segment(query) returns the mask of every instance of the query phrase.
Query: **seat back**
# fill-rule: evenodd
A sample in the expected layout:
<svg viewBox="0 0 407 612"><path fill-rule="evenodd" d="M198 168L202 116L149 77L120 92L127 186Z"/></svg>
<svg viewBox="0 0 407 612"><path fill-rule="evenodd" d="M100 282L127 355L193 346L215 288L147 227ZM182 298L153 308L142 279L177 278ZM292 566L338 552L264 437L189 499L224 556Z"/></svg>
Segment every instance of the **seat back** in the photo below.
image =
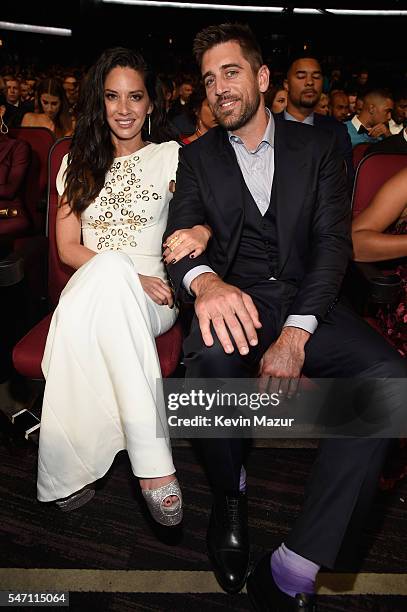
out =
<svg viewBox="0 0 407 612"><path fill-rule="evenodd" d="M45 233L46 201L48 178L48 156L51 148L55 141L54 133L46 128L40 127L19 127L19 128L9 128L9 135L14 138L28 142L32 151L30 164L25 181L24 190L24 197L26 209L29 215L35 233Z"/></svg>
<svg viewBox="0 0 407 612"><path fill-rule="evenodd" d="M355 172L357 168L364 155L366 150L370 145L370 143L360 143L354 146L352 150L352 160Z"/></svg>
<svg viewBox="0 0 407 612"><path fill-rule="evenodd" d="M352 216L355 217L369 205L374 196L382 185L395 174L403 168L407 166L407 155L399 154L370 154L361 161L358 167L356 174L352 198Z"/></svg>
<svg viewBox="0 0 407 612"><path fill-rule="evenodd" d="M48 203L47 226L47 232L49 243L48 270L48 295L50 300L50 304L54 307L57 305L61 291L65 286L74 270L61 262L58 253L56 241L56 221L58 202L58 194L56 186L56 178L63 158L69 151L71 140L70 136L55 141L49 153L48 166Z"/></svg>

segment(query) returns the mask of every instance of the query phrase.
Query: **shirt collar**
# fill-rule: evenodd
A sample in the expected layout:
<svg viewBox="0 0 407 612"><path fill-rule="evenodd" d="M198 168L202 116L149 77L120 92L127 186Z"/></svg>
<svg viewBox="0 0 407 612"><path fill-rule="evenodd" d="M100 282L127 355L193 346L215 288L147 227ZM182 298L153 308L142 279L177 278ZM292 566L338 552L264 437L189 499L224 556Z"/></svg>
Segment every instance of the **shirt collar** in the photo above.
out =
<svg viewBox="0 0 407 612"><path fill-rule="evenodd" d="M304 124L312 125L313 127L314 123L314 114L313 112L307 117L302 121L300 121L297 119L292 115L285 110L284 111L284 119L287 120L296 122L300 122Z"/></svg>
<svg viewBox="0 0 407 612"><path fill-rule="evenodd" d="M403 123L400 124L396 123L394 119L392 118L390 118L389 123L388 121L389 127L400 128L398 127L402 128L403 127Z"/></svg>
<svg viewBox="0 0 407 612"><path fill-rule="evenodd" d="M351 122L357 131L358 131L361 125L362 125L358 117L356 115L352 118Z"/></svg>
<svg viewBox="0 0 407 612"><path fill-rule="evenodd" d="M270 110L266 107L265 109L268 116L269 117L267 126L263 136L261 140L256 148L254 152L258 151L263 142L274 148L275 127L275 123L274 118ZM240 137L228 130L229 141L235 143L244 144Z"/></svg>
<svg viewBox="0 0 407 612"><path fill-rule="evenodd" d="M407 141L407 128L405 128L402 130L404 139Z"/></svg>

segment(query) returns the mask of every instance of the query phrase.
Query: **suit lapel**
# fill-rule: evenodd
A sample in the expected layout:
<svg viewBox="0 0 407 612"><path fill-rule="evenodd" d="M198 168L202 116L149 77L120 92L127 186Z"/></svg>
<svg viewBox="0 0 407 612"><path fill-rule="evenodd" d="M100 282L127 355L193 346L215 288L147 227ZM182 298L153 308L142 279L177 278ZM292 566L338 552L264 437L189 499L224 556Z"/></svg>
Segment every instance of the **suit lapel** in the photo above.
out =
<svg viewBox="0 0 407 612"><path fill-rule="evenodd" d="M216 238L212 241L218 248L208 250L212 264L223 276L237 251L244 218L244 204L245 192L243 178L233 149L228 139L227 132L218 128L213 128L214 140L211 147L206 147L201 153L201 158L216 208L216 214L221 223L221 231L216 232Z"/></svg>
<svg viewBox="0 0 407 612"><path fill-rule="evenodd" d="M213 189L213 195L218 205L218 210L224 219L227 226L230 226L233 219L243 210L244 200L244 194L242 188L242 175L236 157L225 130L218 128L213 128L216 133L212 148L206 147L201 154L205 170L209 177L211 185L216 185Z"/></svg>
<svg viewBox="0 0 407 612"><path fill-rule="evenodd" d="M308 173L304 170L308 165L308 161L305 156L306 148L303 141L299 143L286 128L287 121L276 121L274 157L275 168L274 173L272 195L272 204L276 213L277 232L278 238L279 258L278 275L280 275L286 263L290 250L294 232L306 193Z"/></svg>

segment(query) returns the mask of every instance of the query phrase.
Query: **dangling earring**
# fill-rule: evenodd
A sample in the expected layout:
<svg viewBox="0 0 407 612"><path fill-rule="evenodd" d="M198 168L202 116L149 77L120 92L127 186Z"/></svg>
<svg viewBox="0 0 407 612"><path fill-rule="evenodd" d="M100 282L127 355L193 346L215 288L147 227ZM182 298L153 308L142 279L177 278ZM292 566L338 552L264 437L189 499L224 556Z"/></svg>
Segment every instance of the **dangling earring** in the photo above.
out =
<svg viewBox="0 0 407 612"><path fill-rule="evenodd" d="M4 123L3 118L4 117L0 116L0 133L4 135L6 135L8 132L9 131L7 125Z"/></svg>
<svg viewBox="0 0 407 612"><path fill-rule="evenodd" d="M148 116L148 137L152 136L151 135L151 113L150 113L146 116Z"/></svg>

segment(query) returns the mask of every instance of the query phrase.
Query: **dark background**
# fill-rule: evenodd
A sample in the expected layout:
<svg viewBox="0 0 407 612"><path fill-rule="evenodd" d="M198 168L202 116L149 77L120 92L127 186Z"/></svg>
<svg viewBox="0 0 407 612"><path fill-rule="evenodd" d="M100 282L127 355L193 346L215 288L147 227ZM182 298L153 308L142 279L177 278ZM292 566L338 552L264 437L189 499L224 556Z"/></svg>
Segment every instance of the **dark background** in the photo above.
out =
<svg viewBox="0 0 407 612"><path fill-rule="evenodd" d="M0 20L69 28L74 32L72 37L31 34L1 30L0 65L19 63L23 65L31 64L45 68L56 63L68 66L88 66L104 48L120 44L141 49L161 71L171 72L194 67L191 49L194 34L204 26L225 21L248 22L261 42L266 62L283 70L290 56L306 48L308 52L322 58L327 68L340 64L344 66L365 66L380 78L403 77L407 74L407 57L405 37L407 17L356 17L329 15L304 16L292 14L289 3L259 0L243 1L219 0L223 4L273 5L288 6L283 15L232 11L172 9L140 7L103 3L99 0L42 0L29 4L23 0L2 1L0 13ZM346 8L407 9L406 0L356 1L337 1L320 2L292 2L291 7Z"/></svg>

